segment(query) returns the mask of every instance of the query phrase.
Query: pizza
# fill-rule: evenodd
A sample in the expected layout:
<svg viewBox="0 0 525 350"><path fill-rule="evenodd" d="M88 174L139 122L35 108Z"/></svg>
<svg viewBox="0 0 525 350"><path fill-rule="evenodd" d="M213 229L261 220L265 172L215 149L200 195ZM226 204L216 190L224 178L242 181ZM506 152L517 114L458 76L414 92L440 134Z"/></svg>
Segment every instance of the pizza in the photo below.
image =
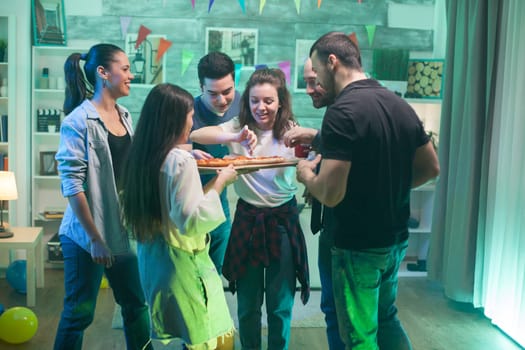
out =
<svg viewBox="0 0 525 350"><path fill-rule="evenodd" d="M259 156L255 157L239 156L227 156L223 158L219 158L201 159L197 160L197 165L200 167L225 167L231 164L235 166L257 165L266 164L271 164L282 163L286 161L285 157L277 156Z"/></svg>

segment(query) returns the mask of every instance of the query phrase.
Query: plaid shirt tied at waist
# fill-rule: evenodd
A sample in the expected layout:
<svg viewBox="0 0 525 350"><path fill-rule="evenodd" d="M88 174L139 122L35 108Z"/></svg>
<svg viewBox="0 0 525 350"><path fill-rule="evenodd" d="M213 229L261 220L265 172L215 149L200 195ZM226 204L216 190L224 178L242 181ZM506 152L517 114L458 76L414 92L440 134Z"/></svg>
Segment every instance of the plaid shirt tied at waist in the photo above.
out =
<svg viewBox="0 0 525 350"><path fill-rule="evenodd" d="M223 267L223 274L228 281L231 292L235 293L237 280L245 274L248 264L255 266L262 265L267 268L271 261L279 260L281 255L280 249L281 245L281 232L276 228L280 225L285 228L289 238L295 267L296 276L301 285L301 299L304 305L308 301L310 292L308 263L305 239L300 225L296 199L295 198L278 207L270 208L257 208L240 199L238 201Z"/></svg>

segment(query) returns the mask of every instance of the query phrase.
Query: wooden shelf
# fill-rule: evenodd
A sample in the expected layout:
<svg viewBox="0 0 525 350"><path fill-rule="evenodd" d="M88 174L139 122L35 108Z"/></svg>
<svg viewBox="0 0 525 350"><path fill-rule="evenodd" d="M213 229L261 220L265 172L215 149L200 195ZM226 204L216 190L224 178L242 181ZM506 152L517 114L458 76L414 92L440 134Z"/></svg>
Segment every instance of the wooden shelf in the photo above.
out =
<svg viewBox="0 0 525 350"><path fill-rule="evenodd" d="M424 227L410 228L409 229L409 233L430 233L431 231L431 227L427 226Z"/></svg>
<svg viewBox="0 0 525 350"><path fill-rule="evenodd" d="M32 177L36 180L60 180L60 177L57 175L35 175Z"/></svg>
<svg viewBox="0 0 525 350"><path fill-rule="evenodd" d="M32 53L31 82L32 80L31 93L32 97L31 102L31 137L32 141L31 148L32 159L31 196L32 211L31 216L33 223L41 223L46 230L45 236L55 234L62 219L47 219L38 214L50 207L67 207L67 200L62 195L60 187L60 177L56 175L40 175L40 152L52 151L56 152L60 137L59 128L54 132L48 132L46 128L39 128L38 119L39 109L63 110L65 88L57 89L59 79L64 79L64 63L69 55L76 52L87 52L87 47L53 46L33 46ZM47 86L39 84L44 67L48 69L50 81L56 78L57 85L48 85L55 88L40 88ZM60 118L64 117L63 112Z"/></svg>
<svg viewBox="0 0 525 350"><path fill-rule="evenodd" d="M65 92L65 90L63 89L34 89L35 94L36 93L51 94L57 94L59 93L64 94Z"/></svg>
<svg viewBox="0 0 525 350"><path fill-rule="evenodd" d="M408 103L429 104L440 104L442 101L442 99L440 98L404 98Z"/></svg>
<svg viewBox="0 0 525 350"><path fill-rule="evenodd" d="M16 56L18 44L16 37L16 15L1 14L0 17L0 31L2 38L7 42L8 47L3 58L6 61L0 62L0 85L2 85L2 95L0 98L0 114L8 116L7 130L4 130L6 139L12 142L0 142L0 151L8 160L8 166L11 171L17 169L17 164L16 157L17 153L23 154L25 150L24 146L15 148L15 142L19 139L18 134L23 133L25 129L21 127L19 132L15 126L19 127L24 125L24 120L18 125L17 118L16 101L20 98L17 94L17 87L19 82L16 81L17 70L16 61ZM22 222L18 217L19 212L16 203L12 203L9 208L9 213L3 212L4 220L14 226ZM23 183L25 178L26 174L16 173L17 182Z"/></svg>
<svg viewBox="0 0 525 350"><path fill-rule="evenodd" d="M58 132L34 132L34 136L45 137L59 137L60 135L60 133Z"/></svg>

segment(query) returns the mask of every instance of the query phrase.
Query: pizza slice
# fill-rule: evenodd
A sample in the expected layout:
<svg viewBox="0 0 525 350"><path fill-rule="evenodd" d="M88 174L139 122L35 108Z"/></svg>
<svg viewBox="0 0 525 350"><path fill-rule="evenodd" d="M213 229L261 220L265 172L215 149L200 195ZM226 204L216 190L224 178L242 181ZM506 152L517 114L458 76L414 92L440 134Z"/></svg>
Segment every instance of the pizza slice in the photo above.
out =
<svg viewBox="0 0 525 350"><path fill-rule="evenodd" d="M282 163L286 161L285 157L279 156L259 156L257 157L247 157L246 163L244 163L248 165L265 164L271 164ZM240 161L243 162L243 160Z"/></svg>
<svg viewBox="0 0 525 350"><path fill-rule="evenodd" d="M201 167L225 167L229 165L229 161L227 159L219 158L212 158L208 159L200 159L196 161L198 166Z"/></svg>
<svg viewBox="0 0 525 350"><path fill-rule="evenodd" d="M228 156L221 158L201 159L197 160L197 165L200 167L225 167L232 163L235 166L245 166L254 165L271 164L282 163L286 161L285 157L279 156L266 156L250 157L244 156L238 155L240 156Z"/></svg>

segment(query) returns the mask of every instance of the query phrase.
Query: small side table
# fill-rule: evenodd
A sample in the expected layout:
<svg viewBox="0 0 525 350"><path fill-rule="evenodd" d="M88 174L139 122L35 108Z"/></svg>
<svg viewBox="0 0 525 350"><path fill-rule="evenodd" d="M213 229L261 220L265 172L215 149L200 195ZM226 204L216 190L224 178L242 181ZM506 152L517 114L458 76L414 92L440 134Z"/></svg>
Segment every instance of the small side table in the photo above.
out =
<svg viewBox="0 0 525 350"><path fill-rule="evenodd" d="M0 249L22 249L26 251L26 278L27 288L26 300L27 306L31 307L36 305L36 287L40 288L44 288L44 253L42 241L43 231L43 227L11 227L11 231L14 233L13 237L0 239Z"/></svg>

